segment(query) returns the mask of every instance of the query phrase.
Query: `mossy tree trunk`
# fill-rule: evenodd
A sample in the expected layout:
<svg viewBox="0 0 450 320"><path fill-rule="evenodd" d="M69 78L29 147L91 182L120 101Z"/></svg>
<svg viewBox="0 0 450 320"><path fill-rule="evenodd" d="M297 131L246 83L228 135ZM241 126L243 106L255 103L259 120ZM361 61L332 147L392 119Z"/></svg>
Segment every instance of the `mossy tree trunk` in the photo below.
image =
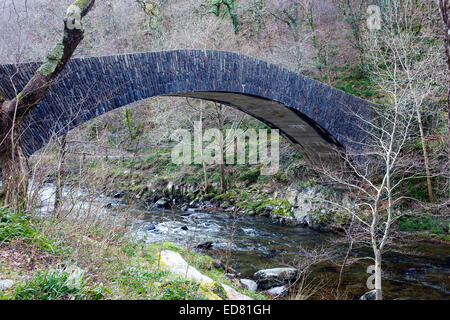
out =
<svg viewBox="0 0 450 320"><path fill-rule="evenodd" d="M28 179L28 166L27 159L23 151L20 138L19 139L20 133L19 129L9 128L13 135L12 136L7 136L2 146L2 151L0 154L0 161L2 173L2 188L0 192L0 205L4 205L6 204L13 208L21 209L26 200L28 185L27 183Z"/></svg>
<svg viewBox="0 0 450 320"><path fill-rule="evenodd" d="M64 29L62 38L56 46L47 56L45 61L29 81L22 91L9 101L0 87L0 111L1 115L0 122L0 166L2 173L2 189L0 193L0 205L10 207L14 210L21 210L25 208L27 191L28 173L25 154L23 150L20 132L22 121L40 102L53 82L57 78L72 56L75 50L83 38L84 31L81 25L81 20L93 7L95 0L76 0L68 9L64 21Z"/></svg>

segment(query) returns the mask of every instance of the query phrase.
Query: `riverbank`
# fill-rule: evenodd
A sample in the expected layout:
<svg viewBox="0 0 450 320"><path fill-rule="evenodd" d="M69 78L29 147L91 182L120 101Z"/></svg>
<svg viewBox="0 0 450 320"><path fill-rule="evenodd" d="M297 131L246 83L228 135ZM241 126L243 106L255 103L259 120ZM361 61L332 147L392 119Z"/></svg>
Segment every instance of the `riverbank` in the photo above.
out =
<svg viewBox="0 0 450 320"><path fill-rule="evenodd" d="M230 299L221 285L225 285L242 294L257 299L267 299L264 295L250 291L238 286L227 278L222 268L210 257L167 242L159 244L147 245L133 241L127 234L127 229L98 219L92 220L87 217L41 218L20 214L14 214L2 209L0 227L0 299L50 300L59 299L68 300L83 299L148 299L163 300L186 299L195 300ZM168 250L178 253L192 266L211 279L211 283L205 285L198 281L186 278L165 268L160 258L161 253Z"/></svg>

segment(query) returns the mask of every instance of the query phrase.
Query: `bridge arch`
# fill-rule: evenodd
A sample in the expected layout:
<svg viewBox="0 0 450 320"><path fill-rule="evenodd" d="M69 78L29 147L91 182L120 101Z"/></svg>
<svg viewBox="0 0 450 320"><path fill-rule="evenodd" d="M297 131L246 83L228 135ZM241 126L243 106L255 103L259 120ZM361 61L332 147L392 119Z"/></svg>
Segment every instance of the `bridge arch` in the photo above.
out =
<svg viewBox="0 0 450 320"><path fill-rule="evenodd" d="M367 139L366 125L361 119L370 119L370 103L364 100L273 64L238 53L209 50L175 50L72 59L57 80L52 84L43 100L24 120L22 126L24 149L29 156L46 144L55 133L61 135L83 123L112 110L140 100L160 95L190 97L220 102L234 107L260 120L273 128L277 129L295 145L299 151L311 160L327 158L336 146L355 152L361 149L361 143ZM9 77L14 74L12 79L17 90L21 90L42 63L26 63L17 65L0 65L0 83L9 99L14 95L14 88Z"/></svg>

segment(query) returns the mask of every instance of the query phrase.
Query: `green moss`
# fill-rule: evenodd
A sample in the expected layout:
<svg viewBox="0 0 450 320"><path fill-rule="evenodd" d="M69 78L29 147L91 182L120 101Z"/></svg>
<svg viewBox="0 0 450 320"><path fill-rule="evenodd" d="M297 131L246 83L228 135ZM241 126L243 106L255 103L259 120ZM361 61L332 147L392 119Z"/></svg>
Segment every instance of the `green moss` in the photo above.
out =
<svg viewBox="0 0 450 320"><path fill-rule="evenodd" d="M346 92L360 97L364 97L368 98L376 96L376 93L373 89L373 82L366 71L360 66L350 66L346 64L340 67L338 67L336 71L338 72L335 82L334 87Z"/></svg>
<svg viewBox="0 0 450 320"><path fill-rule="evenodd" d="M272 212L277 216L289 216L291 211L291 206L289 202L285 200L275 199L273 200L270 201L270 202L273 207L273 208Z"/></svg>
<svg viewBox="0 0 450 320"><path fill-rule="evenodd" d="M67 36L66 31L64 35L64 36L53 50L51 53L49 53L44 63L37 71L37 73L47 76L48 76L55 72L56 69L59 64L60 63L64 53L64 46L63 42L65 37Z"/></svg>
<svg viewBox="0 0 450 320"><path fill-rule="evenodd" d="M249 169L251 170L246 171L239 176L238 180L241 181L246 181L250 183L256 183L260 175L260 170L258 169L254 169L256 170Z"/></svg>
<svg viewBox="0 0 450 320"><path fill-rule="evenodd" d="M86 5L88 1L89 0L78 0L76 1L72 4L77 6L81 9L83 9Z"/></svg>

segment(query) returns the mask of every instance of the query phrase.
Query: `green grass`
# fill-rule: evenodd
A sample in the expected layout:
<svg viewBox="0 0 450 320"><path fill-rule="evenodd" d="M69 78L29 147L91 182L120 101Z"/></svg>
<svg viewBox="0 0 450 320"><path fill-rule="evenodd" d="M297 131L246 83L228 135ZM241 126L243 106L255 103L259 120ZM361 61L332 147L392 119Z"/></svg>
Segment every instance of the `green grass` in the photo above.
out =
<svg viewBox="0 0 450 320"><path fill-rule="evenodd" d="M18 285L12 295L12 298L18 300L61 300L70 299L75 300L100 299L103 297L102 288L91 288L87 285L87 281L84 279L83 272L77 268L69 269L38 270L33 277Z"/></svg>
<svg viewBox="0 0 450 320"><path fill-rule="evenodd" d="M23 213L13 213L5 208L0 208L0 242L11 242L15 240L20 240L33 243L42 249L50 252L55 253L57 249L54 243L39 232L36 227L32 217Z"/></svg>
<svg viewBox="0 0 450 320"><path fill-rule="evenodd" d="M122 271L119 278L118 283L123 287L127 287L132 290L136 294L140 296L147 295L153 295L153 285L161 281L165 277L167 277L170 273L159 270L148 270L144 268L140 267L131 267Z"/></svg>
<svg viewBox="0 0 450 320"><path fill-rule="evenodd" d="M187 300L206 300L227 299L226 294L220 283L232 286L222 270L215 268L211 257L195 253L186 248L167 243L147 245L131 243L118 247L111 252L117 252L119 260L113 263L114 257L110 256L111 264L115 264L113 268L96 268L95 272L86 272L72 265L64 268L52 269L40 269L33 274L23 275L16 286L0 294L0 300L79 300L118 299ZM212 285L187 279L183 277L160 268L157 257L160 250L171 250L180 253L188 263L215 281ZM266 297L256 293L247 293L243 288L238 290L261 300Z"/></svg>
<svg viewBox="0 0 450 320"><path fill-rule="evenodd" d="M187 280L176 279L176 280L167 281L163 284L160 287L161 294L160 299L163 300L207 300L207 295L201 292L201 287L200 283Z"/></svg>
<svg viewBox="0 0 450 320"><path fill-rule="evenodd" d="M371 80L368 74L359 66L353 66L345 65L338 68L338 73L335 79L334 87L341 90L359 97L369 98L374 96L377 94L373 89L373 85Z"/></svg>
<svg viewBox="0 0 450 320"><path fill-rule="evenodd" d="M127 297L131 297L134 299L172 300L205 300L213 295L209 292L209 288L203 287L200 283L182 278L167 271L160 270L156 268L152 269L148 269L138 262L132 266L122 271L117 282L121 291L125 292ZM154 263L153 267L157 267Z"/></svg>
<svg viewBox="0 0 450 320"><path fill-rule="evenodd" d="M442 220L435 217L418 217L404 216L399 219L398 224L400 230L413 232L414 231L427 231L432 234L435 234L441 236L448 236L449 228L449 221Z"/></svg>

